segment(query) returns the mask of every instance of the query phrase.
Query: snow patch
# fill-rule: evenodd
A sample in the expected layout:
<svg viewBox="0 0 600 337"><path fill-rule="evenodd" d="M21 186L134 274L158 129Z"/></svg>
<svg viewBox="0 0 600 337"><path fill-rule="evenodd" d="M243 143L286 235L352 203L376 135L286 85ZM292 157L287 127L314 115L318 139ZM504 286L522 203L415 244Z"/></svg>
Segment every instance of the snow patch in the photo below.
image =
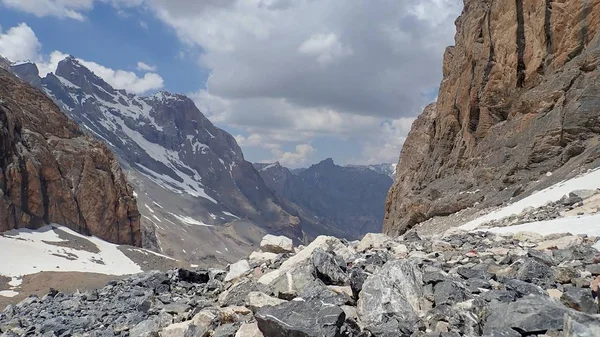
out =
<svg viewBox="0 0 600 337"><path fill-rule="evenodd" d="M213 225L209 225L197 220L187 216L181 216L173 213L169 213L179 221L185 224L189 225L193 225L209 227L214 227Z"/></svg>
<svg viewBox="0 0 600 337"><path fill-rule="evenodd" d="M499 220L509 216L519 214L528 207L538 208L550 202L557 201L572 191L584 189L595 189L600 188L600 169L596 169L587 173L577 177L557 184L543 190L537 192L519 201L467 223L459 228L466 230L472 230L483 224L493 220Z"/></svg>
<svg viewBox="0 0 600 337"><path fill-rule="evenodd" d="M19 293L15 291L11 290L3 290L5 291L0 291L0 296L2 297L6 297L11 298L17 296Z"/></svg>
<svg viewBox="0 0 600 337"><path fill-rule="evenodd" d="M21 229L9 231L0 236L0 254L3 258L3 262L0 266L0 274L11 278L48 271L90 272L111 275L125 275L139 273L143 270L121 252L116 245L104 241L96 237L86 237L65 227L57 226L45 226L38 230ZM69 247L55 245L51 243L64 243L68 241L59 238L55 229L88 241L99 249L100 253L94 253Z"/></svg>

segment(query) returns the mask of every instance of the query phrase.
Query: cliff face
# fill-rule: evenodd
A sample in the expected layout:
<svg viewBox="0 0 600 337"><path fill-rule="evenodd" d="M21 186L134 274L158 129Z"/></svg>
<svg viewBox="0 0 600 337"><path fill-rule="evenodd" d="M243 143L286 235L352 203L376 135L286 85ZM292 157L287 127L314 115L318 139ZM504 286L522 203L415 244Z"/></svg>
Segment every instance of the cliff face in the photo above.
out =
<svg viewBox="0 0 600 337"><path fill-rule="evenodd" d="M135 198L118 163L106 146L83 134L73 122L69 120L49 98L5 70L0 69L0 232L16 228L37 228L49 223L64 225L81 233L94 235L111 242L141 246L140 220Z"/></svg>
<svg viewBox="0 0 600 337"><path fill-rule="evenodd" d="M474 205L491 206L522 195L533 181L543 180L545 173L560 169L564 171L594 162L599 158L598 135L600 131L600 86L598 79L600 72L600 0L574 1L556 0L466 0L463 12L457 21L456 45L446 49L443 67L443 78L437 103L428 107L414 124L402 151L395 183L387 196L384 232L394 235L401 234L418 223L438 215L446 215Z"/></svg>

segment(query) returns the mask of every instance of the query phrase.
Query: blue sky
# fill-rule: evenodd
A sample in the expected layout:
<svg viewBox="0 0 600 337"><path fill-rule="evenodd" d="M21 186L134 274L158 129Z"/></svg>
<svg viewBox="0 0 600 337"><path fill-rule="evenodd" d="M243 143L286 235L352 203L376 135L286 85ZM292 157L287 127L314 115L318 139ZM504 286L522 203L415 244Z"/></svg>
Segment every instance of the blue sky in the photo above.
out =
<svg viewBox="0 0 600 337"><path fill-rule="evenodd" d="M0 0L0 52L16 58L27 57L52 69L51 53L70 54L94 64L94 71L114 86L141 93L163 90L188 94L211 121L234 135L242 147L248 160L265 162L277 160L290 167L306 166L331 156L339 164L396 162L403 142L414 119L424 106L435 99L441 75L441 64L444 48L453 42L453 22L461 9L461 0L383 0L379 2L334 0L324 2L279 0L91 0ZM139 61L156 69L137 70Z"/></svg>

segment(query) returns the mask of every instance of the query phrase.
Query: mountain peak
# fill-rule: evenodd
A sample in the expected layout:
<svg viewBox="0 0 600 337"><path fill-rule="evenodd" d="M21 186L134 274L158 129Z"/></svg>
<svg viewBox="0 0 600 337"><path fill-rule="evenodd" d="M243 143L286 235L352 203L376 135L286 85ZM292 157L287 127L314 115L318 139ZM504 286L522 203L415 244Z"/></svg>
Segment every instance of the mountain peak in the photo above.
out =
<svg viewBox="0 0 600 337"><path fill-rule="evenodd" d="M324 160L313 166L324 167L331 167L336 166L332 158L328 158Z"/></svg>
<svg viewBox="0 0 600 337"><path fill-rule="evenodd" d="M94 89L94 86L100 87L105 91L112 94L115 94L115 89L100 77L82 64L78 59L73 56L68 56L61 61L60 61L55 72L55 75L61 77L82 88L86 88L86 91L93 92L98 91L98 89Z"/></svg>

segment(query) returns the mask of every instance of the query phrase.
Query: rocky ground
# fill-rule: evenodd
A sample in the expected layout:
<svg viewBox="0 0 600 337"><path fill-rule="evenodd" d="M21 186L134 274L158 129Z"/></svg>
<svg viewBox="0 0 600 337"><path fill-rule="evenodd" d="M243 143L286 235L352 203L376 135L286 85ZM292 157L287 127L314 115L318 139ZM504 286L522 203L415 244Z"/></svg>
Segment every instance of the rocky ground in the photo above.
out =
<svg viewBox="0 0 600 337"><path fill-rule="evenodd" d="M600 336L598 289L600 282L600 253L590 246L600 238L559 234L543 237L534 233L498 234L452 230L441 236L423 239L414 233L395 239L379 234L369 234L361 242L348 242L322 235L306 247L293 247L290 239L268 236L261 242L261 251L224 269L174 269L167 272L147 272L111 282L101 289L71 294L51 290L42 297L32 296L6 308L0 315L0 332L5 336L37 335L50 336L237 336L420 336L434 337L475 336L499 337L540 336L549 337Z"/></svg>

